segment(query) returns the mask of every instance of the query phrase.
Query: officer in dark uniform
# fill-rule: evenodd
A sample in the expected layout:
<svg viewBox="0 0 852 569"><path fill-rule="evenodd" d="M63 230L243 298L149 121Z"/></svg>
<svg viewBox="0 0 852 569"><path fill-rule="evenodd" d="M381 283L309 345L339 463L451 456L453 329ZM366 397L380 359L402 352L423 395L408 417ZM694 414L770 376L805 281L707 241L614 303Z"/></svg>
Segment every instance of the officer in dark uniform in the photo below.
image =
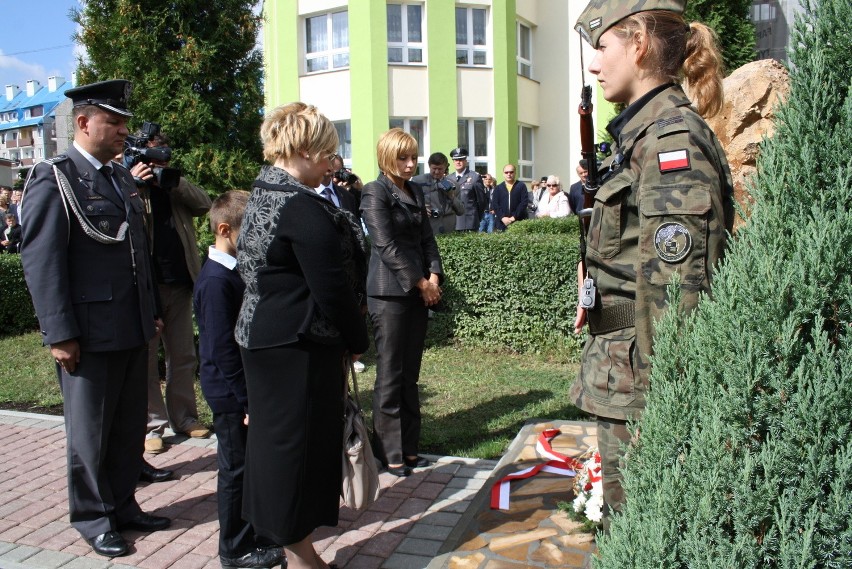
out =
<svg viewBox="0 0 852 569"><path fill-rule="evenodd" d="M464 207L464 213L456 215L456 231L477 231L484 212L488 205L486 193L483 181L478 173L469 169L468 164L468 152L466 148L456 147L450 153L455 172L447 177L455 184L458 191L458 198Z"/></svg>
<svg viewBox="0 0 852 569"><path fill-rule="evenodd" d="M25 186L21 209L28 221L22 240L22 263L45 342L56 362L63 397L67 444L70 521L98 554L113 557L127 553L127 544L118 530L157 531L170 526L170 519L142 513L133 493L140 476L147 417L147 344L160 330L143 221L143 205L131 174L110 160L123 150L129 116L126 103L132 87L126 80L111 80L74 88L65 93L73 102L74 142L66 154L34 165Z"/></svg>

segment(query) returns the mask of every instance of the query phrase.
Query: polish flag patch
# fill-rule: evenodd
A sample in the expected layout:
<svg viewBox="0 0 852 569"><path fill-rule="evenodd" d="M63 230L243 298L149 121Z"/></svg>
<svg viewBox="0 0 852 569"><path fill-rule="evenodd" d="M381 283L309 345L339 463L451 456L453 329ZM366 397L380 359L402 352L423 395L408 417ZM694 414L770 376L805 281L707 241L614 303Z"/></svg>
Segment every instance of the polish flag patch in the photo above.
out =
<svg viewBox="0 0 852 569"><path fill-rule="evenodd" d="M665 172L690 169L690 164L688 151L685 149L671 151L658 153L658 160L660 172Z"/></svg>

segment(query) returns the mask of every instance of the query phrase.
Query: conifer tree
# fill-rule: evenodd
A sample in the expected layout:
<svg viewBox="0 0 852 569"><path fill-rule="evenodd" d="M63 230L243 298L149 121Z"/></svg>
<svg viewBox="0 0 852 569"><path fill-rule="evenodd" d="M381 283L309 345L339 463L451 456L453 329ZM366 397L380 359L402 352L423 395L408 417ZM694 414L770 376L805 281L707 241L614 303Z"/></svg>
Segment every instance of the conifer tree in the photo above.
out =
<svg viewBox="0 0 852 569"><path fill-rule="evenodd" d="M687 318L673 310L658 324L648 403L624 469L626 501L622 514L614 517L609 535L598 539L600 556L594 564L598 568L852 568L852 229L852 156L847 147L852 135L852 36L848 33L852 4L847 0L806 0L805 12L795 24L791 42L790 94L778 111L774 136L764 142L750 192L755 200L748 223L739 230L715 276L712 292Z"/></svg>
<svg viewBox="0 0 852 569"><path fill-rule="evenodd" d="M260 17L252 12L253 0L85 0L81 8L72 11L72 19L82 27L74 39L86 48L86 57L78 63L78 84L122 77L133 82L134 88L130 103L135 116L130 127L137 128L145 121L159 123L171 139L174 163L183 169L188 177L214 193L239 187L246 189L259 169L261 154L258 132L262 118L262 57L256 46Z"/></svg>

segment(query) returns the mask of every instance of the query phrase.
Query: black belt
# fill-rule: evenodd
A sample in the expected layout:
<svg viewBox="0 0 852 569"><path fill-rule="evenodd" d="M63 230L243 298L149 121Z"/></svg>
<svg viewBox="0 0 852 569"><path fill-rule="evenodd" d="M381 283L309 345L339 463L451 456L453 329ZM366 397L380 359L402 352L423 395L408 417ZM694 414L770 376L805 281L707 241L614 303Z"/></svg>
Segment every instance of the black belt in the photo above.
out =
<svg viewBox="0 0 852 569"><path fill-rule="evenodd" d="M616 304L597 310L588 310L587 317L590 333L593 335L603 334L635 326L635 303L631 301Z"/></svg>

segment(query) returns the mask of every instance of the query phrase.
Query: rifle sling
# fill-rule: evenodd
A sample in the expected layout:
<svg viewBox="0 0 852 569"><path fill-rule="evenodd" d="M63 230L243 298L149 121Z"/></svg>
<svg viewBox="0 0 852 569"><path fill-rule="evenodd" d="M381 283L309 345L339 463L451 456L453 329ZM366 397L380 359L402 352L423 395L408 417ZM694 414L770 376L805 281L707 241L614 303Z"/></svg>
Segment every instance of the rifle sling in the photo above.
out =
<svg viewBox="0 0 852 569"><path fill-rule="evenodd" d="M635 322L635 303L632 301L618 303L601 309L595 309L587 311L587 317L590 333L593 335L603 334L627 328L633 327Z"/></svg>

